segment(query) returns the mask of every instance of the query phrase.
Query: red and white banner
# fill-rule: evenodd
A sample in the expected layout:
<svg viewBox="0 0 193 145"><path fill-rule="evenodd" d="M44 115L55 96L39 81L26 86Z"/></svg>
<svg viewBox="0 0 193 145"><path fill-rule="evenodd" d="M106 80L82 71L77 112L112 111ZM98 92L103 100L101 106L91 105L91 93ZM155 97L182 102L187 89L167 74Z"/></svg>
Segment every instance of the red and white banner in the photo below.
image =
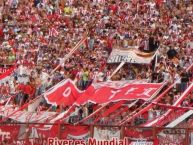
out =
<svg viewBox="0 0 193 145"><path fill-rule="evenodd" d="M76 88L76 87L71 80L67 79L67 80L63 81L55 86L55 87L51 89L44 94L44 96L48 103L54 105L62 105L69 106L73 104L78 105L84 104L87 102L92 102L98 104L102 104L110 102L115 102L123 100L134 100L138 99L147 100L154 95L159 92L159 91L163 86L163 84L141 83L131 84L133 83L125 81L121 82L122 81L116 82L100 83L91 85L85 92L82 92Z"/></svg>
<svg viewBox="0 0 193 145"><path fill-rule="evenodd" d="M113 127L109 128L101 127L95 127L94 130L94 138L97 140L112 140L110 139L115 138L120 139L121 132L119 128L114 127L113 129Z"/></svg>
<svg viewBox="0 0 193 145"><path fill-rule="evenodd" d="M102 104L110 102L115 102L125 100L134 100L139 99L146 100L150 99L153 95L156 95L163 86L163 84L150 84L152 83L146 84L148 83L131 84L130 82L124 83L120 81L119 83L122 85L120 85L118 84L117 86L112 84L116 83L118 82L108 82L112 85L109 85L109 84L101 86L97 88L93 85L92 85L86 90L84 94L83 93L76 102L76 103L74 104L79 105L83 104L87 102L92 102L98 104Z"/></svg>
<svg viewBox="0 0 193 145"><path fill-rule="evenodd" d="M0 141L2 144L5 143L10 144L17 140L19 134L20 126L18 125L2 125L4 124L0 125Z"/></svg>
<svg viewBox="0 0 193 145"><path fill-rule="evenodd" d="M64 125L61 132L62 132L61 137L62 138L64 138L74 140L81 140L79 139L83 140L87 140L90 136L90 134L89 127L87 126L76 126L68 125Z"/></svg>
<svg viewBox="0 0 193 145"><path fill-rule="evenodd" d="M91 85L85 92L82 92L76 88L76 87L71 80L67 79L68 80L63 81L50 90L44 94L44 96L48 103L54 105L62 105L69 106L73 104L78 105L84 104L87 102L92 102L98 104L102 104L110 102L115 102L123 100L134 100L138 99L147 100L154 95L156 95L163 86L163 84L162 83L158 84L146 83L139 83L135 82L131 83L130 81L109 82L105 83L99 83Z"/></svg>
<svg viewBox="0 0 193 145"><path fill-rule="evenodd" d="M60 136L60 138L64 139L77 140L87 140L90 136L90 128L87 126L77 126L69 125L65 124L67 125L58 126L58 124L54 124L56 125L50 126L52 127L47 129L42 126L42 128L38 128L37 126L36 130L37 128L37 133L42 136L42 135L46 137L47 138L56 138Z"/></svg>
<svg viewBox="0 0 193 145"><path fill-rule="evenodd" d="M56 139L60 136L60 138L64 139L75 140L84 140L86 141L89 137L90 139L90 134L89 127L87 126L78 126L68 125L62 126L60 129L59 126L57 124L55 125L50 129L45 130L44 128L38 128L37 126L41 126L40 125L36 125L36 127L32 127L30 124L28 129L28 127L24 125L22 129L21 125L6 125L2 124L1 126L0 124L0 143L3 144L9 144L18 145L16 144L25 145L44 145L48 144L48 138L51 139L55 140Z"/></svg>
<svg viewBox="0 0 193 145"><path fill-rule="evenodd" d="M160 144L168 144L177 145L181 145L185 143L186 141L185 142L186 138L186 129L163 129L162 132L160 132L157 136L159 145Z"/></svg>
<svg viewBox="0 0 193 145"><path fill-rule="evenodd" d="M147 123L142 126L147 127L148 127L156 125L161 126L162 126L174 120L174 118L175 120L177 116L175 114L173 117L172 112L176 111L173 109L168 109L163 115L155 119L154 120ZM189 94L193 89L193 82L184 92L179 98L173 105L175 107L179 106L181 103ZM179 115L179 116L183 114L183 111L182 114Z"/></svg>
<svg viewBox="0 0 193 145"><path fill-rule="evenodd" d="M0 110L0 116L6 117L9 116L9 118L19 122L23 122L24 123L29 122L33 122L40 123L45 121L46 120L50 120L56 117L57 113L55 112L47 112L45 111L36 113L38 112L19 111L18 111L13 114L12 114L14 111L14 107L7 106L5 109L5 107L1 107Z"/></svg>
<svg viewBox="0 0 193 145"><path fill-rule="evenodd" d="M142 139L149 140L153 138L153 133L152 129L144 129L140 128L142 129L138 128L137 129L135 128L126 128L125 131L125 136L131 140L137 140L141 138Z"/></svg>
<svg viewBox="0 0 193 145"><path fill-rule="evenodd" d="M45 100L46 98L47 103L57 106L58 105L71 106L80 96L82 92L76 88L76 87L70 79L66 79L68 80L65 80L56 85L45 93L44 94Z"/></svg>
<svg viewBox="0 0 193 145"><path fill-rule="evenodd" d="M9 68L0 68L0 83L3 83L8 80L10 76L13 72L15 70L15 66L13 66Z"/></svg>
<svg viewBox="0 0 193 145"><path fill-rule="evenodd" d="M4 68L0 67L0 75L1 75L9 71L11 68Z"/></svg>

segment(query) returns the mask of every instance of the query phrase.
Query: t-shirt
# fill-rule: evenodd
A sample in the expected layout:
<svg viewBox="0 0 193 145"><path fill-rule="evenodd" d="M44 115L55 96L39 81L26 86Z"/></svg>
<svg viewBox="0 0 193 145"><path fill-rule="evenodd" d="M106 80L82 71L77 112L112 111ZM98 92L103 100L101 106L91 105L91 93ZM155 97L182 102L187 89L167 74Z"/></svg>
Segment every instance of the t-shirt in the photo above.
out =
<svg viewBox="0 0 193 145"><path fill-rule="evenodd" d="M84 72L83 73L83 81L88 81L88 77L89 73L90 72L86 71Z"/></svg>
<svg viewBox="0 0 193 145"><path fill-rule="evenodd" d="M31 86L29 85L25 85L24 89L24 93L29 95L32 94L33 90Z"/></svg>
<svg viewBox="0 0 193 145"><path fill-rule="evenodd" d="M65 7L64 9L64 13L67 14L68 14L72 13L72 9L69 7Z"/></svg>

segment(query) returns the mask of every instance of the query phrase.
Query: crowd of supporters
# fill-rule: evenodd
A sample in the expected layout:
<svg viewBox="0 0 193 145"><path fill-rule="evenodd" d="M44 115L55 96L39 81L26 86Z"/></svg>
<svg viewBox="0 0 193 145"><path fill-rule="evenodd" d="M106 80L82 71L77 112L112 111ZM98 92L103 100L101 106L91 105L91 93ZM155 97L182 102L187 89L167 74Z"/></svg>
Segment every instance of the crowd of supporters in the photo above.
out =
<svg viewBox="0 0 193 145"><path fill-rule="evenodd" d="M136 49L146 53L157 52L157 58L150 65L140 64L134 64L126 63L110 80L138 80L145 79L149 82L157 83L166 81L170 83L177 81L176 89L181 92L185 90L192 74L185 70L193 63L193 28L192 24L193 16L193 2L190 0L183 1L175 0L167 0L163 2L154 0L11 0L7 1L1 1L0 6L0 64L13 63L17 68L14 72L12 81L8 81L1 84L1 88L0 95L9 97L9 92L16 95L16 99L12 102L20 106L44 92L52 86L64 79L69 78L73 79L80 90L84 90L92 83L106 81L119 64L108 64L107 59L114 48L127 49ZM72 55L63 65L61 63L63 59L80 40L87 32L87 39L84 44L76 51ZM176 97L172 95L164 102L171 104ZM52 71L60 64L59 70ZM39 107L44 108L44 102Z"/></svg>

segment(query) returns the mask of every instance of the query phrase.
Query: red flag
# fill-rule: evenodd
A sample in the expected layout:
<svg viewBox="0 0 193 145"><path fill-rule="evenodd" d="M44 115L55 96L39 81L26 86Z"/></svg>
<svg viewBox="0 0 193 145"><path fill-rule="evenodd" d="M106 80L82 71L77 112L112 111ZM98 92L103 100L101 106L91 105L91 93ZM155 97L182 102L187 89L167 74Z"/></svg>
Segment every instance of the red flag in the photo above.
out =
<svg viewBox="0 0 193 145"><path fill-rule="evenodd" d="M81 94L80 90L78 90L71 80L67 79L68 80L65 80L61 82L49 90L44 95L45 98L49 104L56 105L56 106L58 105L62 105L69 106L73 104Z"/></svg>
<svg viewBox="0 0 193 145"><path fill-rule="evenodd" d="M147 100L152 96L157 94L159 91L159 90L165 85L161 83L159 84L152 84L154 83L146 84L148 83L133 84L130 82L122 82L120 81L122 85L122 86L119 84L115 82L109 82L105 84L104 83L100 83L94 84L97 86L92 85L82 94L80 98L79 97L75 103L76 105L80 105L85 103L89 101L97 104L101 104L111 102L117 102L123 100L134 100L138 99Z"/></svg>

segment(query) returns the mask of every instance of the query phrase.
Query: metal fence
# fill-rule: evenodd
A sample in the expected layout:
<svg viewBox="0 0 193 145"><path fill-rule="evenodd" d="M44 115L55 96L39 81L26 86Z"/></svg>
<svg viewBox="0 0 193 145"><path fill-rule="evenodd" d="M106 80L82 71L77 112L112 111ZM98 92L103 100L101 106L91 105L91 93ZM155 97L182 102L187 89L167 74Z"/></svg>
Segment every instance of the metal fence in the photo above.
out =
<svg viewBox="0 0 193 145"><path fill-rule="evenodd" d="M151 128L153 127L145 128L141 127L121 126L105 126L99 125L95 126L89 126L83 125L83 127L88 129L88 134L80 135L80 137L75 139L80 139L86 141L90 138L101 140L107 140L111 141L114 137L118 140L125 141L127 145L189 145L193 144L193 128L165 128L157 127ZM49 144L48 140L50 137L55 139L62 140L70 139L75 140L72 136L71 138L67 137L66 135L69 130L68 126L75 128L71 130L75 134L81 130L79 126L75 126L67 124L48 124L46 125L33 123L33 124L10 123L8 124L0 124L0 144L11 145L45 145ZM41 127L49 126L50 125L54 125L50 129L45 131L40 132L36 130Z"/></svg>

